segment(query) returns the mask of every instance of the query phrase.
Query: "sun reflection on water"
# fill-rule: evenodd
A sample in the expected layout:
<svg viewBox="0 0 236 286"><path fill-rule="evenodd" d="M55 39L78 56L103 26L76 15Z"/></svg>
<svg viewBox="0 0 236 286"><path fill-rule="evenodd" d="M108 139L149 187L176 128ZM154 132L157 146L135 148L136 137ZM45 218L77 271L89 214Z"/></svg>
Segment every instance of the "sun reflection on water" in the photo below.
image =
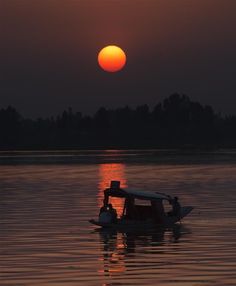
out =
<svg viewBox="0 0 236 286"><path fill-rule="evenodd" d="M125 174L125 165L121 163L107 163L105 164L101 164L99 167L99 182L98 186L99 190L98 197L98 204L99 208L102 206L103 202L104 194L103 192L105 189L110 187L110 182L115 180L116 181L120 181L120 187L122 188L126 188L127 186L127 182ZM117 211L118 216L122 215L124 200L119 198L110 198L110 202Z"/></svg>

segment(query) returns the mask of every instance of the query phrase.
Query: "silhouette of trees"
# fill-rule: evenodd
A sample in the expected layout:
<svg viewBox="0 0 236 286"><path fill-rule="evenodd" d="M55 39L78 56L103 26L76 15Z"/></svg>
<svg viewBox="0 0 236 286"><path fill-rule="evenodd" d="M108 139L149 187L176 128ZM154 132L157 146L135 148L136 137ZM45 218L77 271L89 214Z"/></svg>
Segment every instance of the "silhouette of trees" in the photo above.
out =
<svg viewBox="0 0 236 286"><path fill-rule="evenodd" d="M211 106L204 106L197 102L191 101L189 97L185 95L173 94L162 102L158 103L151 111L147 105L141 105L134 109L127 106L123 108L109 109L102 107L92 116L86 116L79 112L75 112L69 108L56 117L32 119L24 118L11 106L5 109L0 109L0 150L25 149L37 149L41 150L52 149L78 149L83 148L88 149L95 148L201 148L236 147L236 116L223 116L215 113Z"/></svg>
<svg viewBox="0 0 236 286"><path fill-rule="evenodd" d="M1 109L0 112L0 144L1 148L6 149L11 149L18 145L19 144L20 136L20 130L22 119L20 115L13 107L10 106L6 108L8 109Z"/></svg>

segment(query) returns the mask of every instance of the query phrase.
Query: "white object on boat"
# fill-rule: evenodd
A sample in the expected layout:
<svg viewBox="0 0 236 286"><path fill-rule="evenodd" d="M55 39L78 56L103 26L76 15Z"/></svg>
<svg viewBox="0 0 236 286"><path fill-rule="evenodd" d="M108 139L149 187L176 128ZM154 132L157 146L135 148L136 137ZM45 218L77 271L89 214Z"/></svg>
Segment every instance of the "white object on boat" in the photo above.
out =
<svg viewBox="0 0 236 286"><path fill-rule="evenodd" d="M112 222L112 216L110 212L102 212L99 216L99 223L102 224L107 224Z"/></svg>

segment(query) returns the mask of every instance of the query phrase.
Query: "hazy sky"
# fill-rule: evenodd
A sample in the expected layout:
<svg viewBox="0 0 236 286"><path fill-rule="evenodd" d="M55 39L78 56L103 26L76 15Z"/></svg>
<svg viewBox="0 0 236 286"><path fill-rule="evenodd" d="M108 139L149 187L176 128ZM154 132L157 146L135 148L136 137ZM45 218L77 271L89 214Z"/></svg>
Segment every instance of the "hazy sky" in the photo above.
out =
<svg viewBox="0 0 236 286"><path fill-rule="evenodd" d="M25 115L32 116L55 114L70 106L76 111L93 112L100 106L113 107L147 103L152 106L173 92L185 93L193 99L205 104L212 104L218 111L236 113L236 0L44 0L0 0L0 107L12 105ZM101 48L109 44L117 44L127 52L127 67L121 72L112 75L103 71L97 65L97 54Z"/></svg>

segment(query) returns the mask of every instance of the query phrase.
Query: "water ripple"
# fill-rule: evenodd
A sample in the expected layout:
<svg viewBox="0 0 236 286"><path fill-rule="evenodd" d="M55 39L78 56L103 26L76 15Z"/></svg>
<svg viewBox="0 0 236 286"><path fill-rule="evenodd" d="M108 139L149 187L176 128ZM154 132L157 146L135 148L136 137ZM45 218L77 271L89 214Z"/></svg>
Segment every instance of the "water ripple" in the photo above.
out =
<svg viewBox="0 0 236 286"><path fill-rule="evenodd" d="M99 164L32 165L0 166L0 192L1 196L0 209L0 269L0 286L39 286L118 285L131 285L200 286L221 285L236 286L236 240L236 165L228 163L187 165L169 164L125 164L112 162ZM126 233L98 231L88 223L89 219L95 217L102 200L102 188L108 184L110 179L120 179L125 185L152 191L156 190L179 196L183 204L195 205L195 210L182 224L173 229L148 233Z"/></svg>

